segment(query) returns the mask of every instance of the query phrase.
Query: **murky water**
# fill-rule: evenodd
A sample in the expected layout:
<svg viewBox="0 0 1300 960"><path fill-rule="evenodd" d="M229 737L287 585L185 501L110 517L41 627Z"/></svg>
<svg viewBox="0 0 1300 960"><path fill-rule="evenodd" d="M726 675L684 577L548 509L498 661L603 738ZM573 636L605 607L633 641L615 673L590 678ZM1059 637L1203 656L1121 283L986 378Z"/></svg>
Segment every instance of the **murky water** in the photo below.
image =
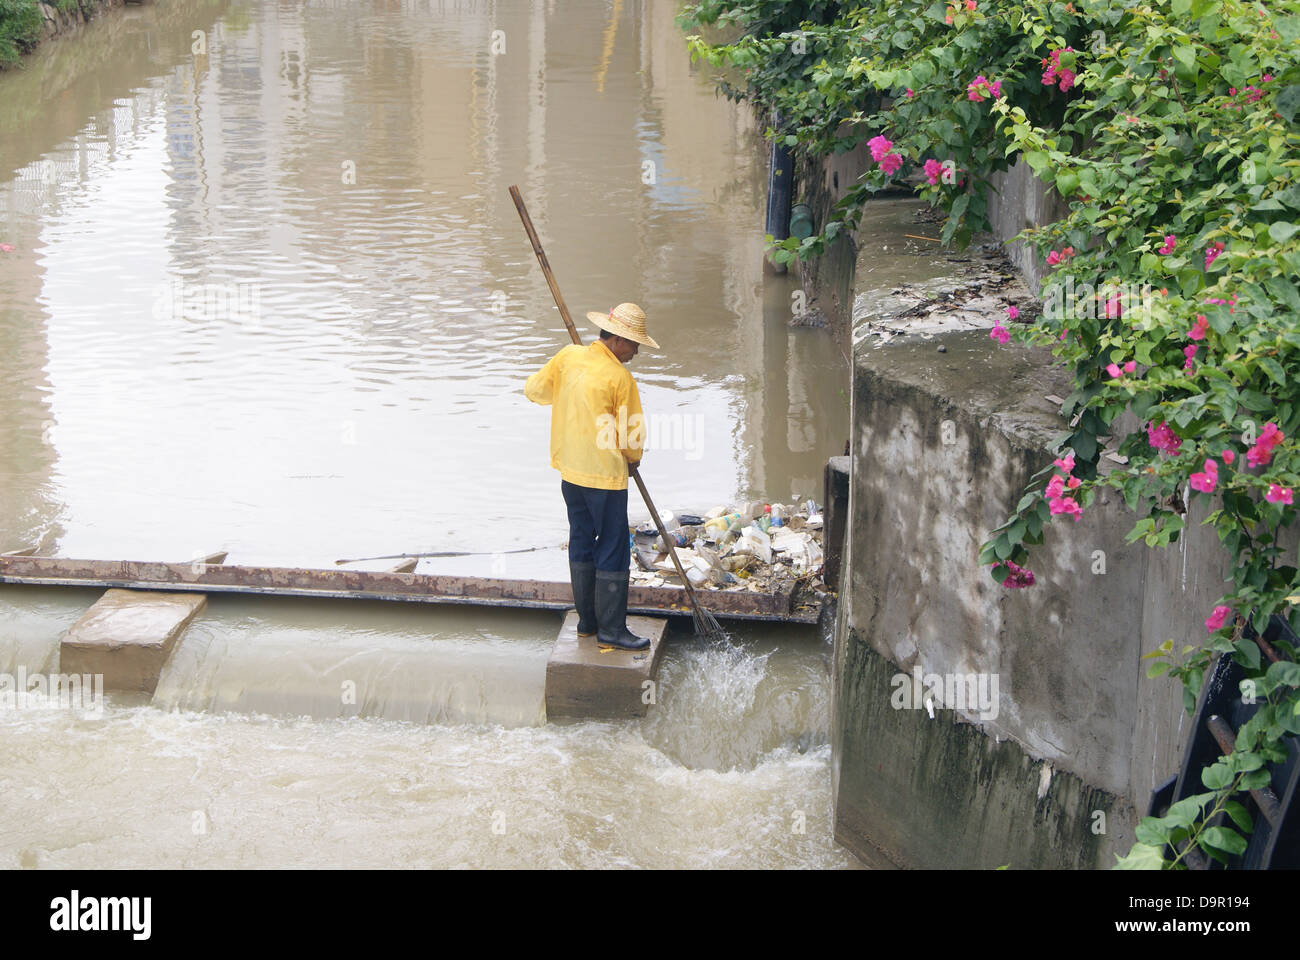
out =
<svg viewBox="0 0 1300 960"><path fill-rule="evenodd" d="M843 867L856 865L830 838L827 651L805 631L751 629L740 647L708 646L686 637L670 646L659 679L659 701L644 721L544 723L544 666L556 617L493 611L460 618L417 608L379 618L369 605L215 597L179 644L153 698L109 695L101 713L62 709L0 710L0 867L435 866ZM54 670L60 636L95 597L96 591L9 586L0 596L0 667ZM358 693L350 704L339 693L349 680Z"/></svg>
<svg viewBox="0 0 1300 960"><path fill-rule="evenodd" d="M506 188L519 184L584 338L594 335L584 313L631 299L645 307L662 352L644 351L631 363L655 431L643 474L660 505L705 507L748 494L774 498L817 493L821 466L848 438L845 359L821 331L789 328L791 281L760 277L764 155L746 111L715 97L707 73L693 74L670 2L430 3L171 4L114 13L118 47L90 77L54 91L31 82L60 46L57 42L22 75L0 75L0 96L82 104L81 126L72 132L64 112L11 114L0 135L0 239L16 249L0 258L0 333L6 346L0 398L7 412L0 452L11 507L0 512L0 539L70 556L175 559L227 548L231 561L312 565L372 554L560 545L567 533L556 474L547 463L548 412L523 398L522 380L568 341ZM563 560L557 552L508 556L509 575L551 574ZM485 561L429 561L421 569L483 572ZM192 31L204 31L207 55L192 54Z"/></svg>
<svg viewBox="0 0 1300 960"><path fill-rule="evenodd" d="M0 77L0 244L0 360L0 550L36 545L43 555L178 560L225 548L231 562L329 566L338 557L454 549L490 552L545 544L537 553L424 562L420 570L563 578L564 509L546 455L547 411L523 399L522 380L567 340L506 189L520 186L575 318L627 299L641 303L663 348L632 361L653 431L643 473L660 506L701 508L747 496L817 495L825 457L840 452L848 434L845 359L822 331L788 328L792 281L761 276L765 153L746 111L715 97L707 71L692 70L668 0L531 2L175 2L116 10ZM65 711L0 711L0 866L848 866L830 838L827 678L822 646L810 630L745 629L735 649L675 641L662 668L661 700L643 722L544 723L544 667L559 619L549 615L214 596L177 648L153 698L111 697L100 717ZM56 671L58 639L99 594L94 590L0 587L0 670Z"/></svg>

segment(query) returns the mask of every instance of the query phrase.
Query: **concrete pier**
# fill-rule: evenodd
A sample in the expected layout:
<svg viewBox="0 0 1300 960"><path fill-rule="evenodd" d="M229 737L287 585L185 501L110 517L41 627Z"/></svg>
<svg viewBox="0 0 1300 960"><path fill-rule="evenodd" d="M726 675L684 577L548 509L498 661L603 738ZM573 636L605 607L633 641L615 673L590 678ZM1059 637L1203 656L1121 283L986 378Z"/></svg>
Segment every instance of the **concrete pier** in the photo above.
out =
<svg viewBox="0 0 1300 960"><path fill-rule="evenodd" d="M644 651L602 650L594 639L578 638L576 630L579 615L571 609L566 615L547 666L546 681L546 708L548 718L620 719L645 716L650 705L659 699L655 679L663 655L667 619L628 615L627 626L634 634L651 638L651 646Z"/></svg>
<svg viewBox="0 0 1300 960"><path fill-rule="evenodd" d="M198 612L206 606L204 594L114 589L107 591L69 630L61 642L60 669L62 673L103 674L105 690L154 693L161 670L177 640Z"/></svg>

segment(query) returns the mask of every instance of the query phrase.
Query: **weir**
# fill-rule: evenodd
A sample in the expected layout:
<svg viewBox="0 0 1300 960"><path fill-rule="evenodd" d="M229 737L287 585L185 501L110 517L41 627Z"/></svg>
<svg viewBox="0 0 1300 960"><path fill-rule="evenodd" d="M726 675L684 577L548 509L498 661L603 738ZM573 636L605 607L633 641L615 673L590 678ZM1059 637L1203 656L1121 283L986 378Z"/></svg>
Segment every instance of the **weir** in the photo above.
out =
<svg viewBox="0 0 1300 960"><path fill-rule="evenodd" d="M567 582L422 574L406 572L248 566L194 562L190 563L0 556L0 583L58 586L105 586L143 590L212 593L220 592L336 599L361 599L559 610L573 606L571 587ZM822 606L821 597L814 594L795 603L795 584L787 581L771 592L696 590L701 606L719 618L811 624L816 623ZM649 614L690 615L690 607L683 588L635 586L629 588L629 612Z"/></svg>
<svg viewBox="0 0 1300 960"><path fill-rule="evenodd" d="M106 689L154 693L178 639L205 605L207 591L283 596L393 600L567 610L545 671L545 705L547 717L615 719L645 716L655 697L656 674L664 652L668 621L665 617L630 616L630 629L651 639L650 649L636 652L608 649L578 638L569 583L422 575L409 572L415 561L408 559L385 571L225 566L225 553L212 554L188 564L33 557L25 550L0 555L0 582L57 586L109 586L108 590L65 635L60 645L60 666L64 670L103 675ZM820 597L796 609L792 602L794 584L786 583L771 594L698 590L701 606L724 618L810 622L820 610ZM192 693L172 679L163 698L177 706L197 698L204 708L222 710L263 703L267 693L247 692L241 684L233 698L220 683L208 681L205 692ZM628 608L633 613L688 614L689 610L681 588L631 587ZM295 712L335 716L342 700L333 678L324 689L307 683L306 693L271 692L277 702L287 696L299 702ZM465 708L430 702L421 689L410 689L396 713L402 719L479 717ZM350 704L358 706L354 680L354 685Z"/></svg>

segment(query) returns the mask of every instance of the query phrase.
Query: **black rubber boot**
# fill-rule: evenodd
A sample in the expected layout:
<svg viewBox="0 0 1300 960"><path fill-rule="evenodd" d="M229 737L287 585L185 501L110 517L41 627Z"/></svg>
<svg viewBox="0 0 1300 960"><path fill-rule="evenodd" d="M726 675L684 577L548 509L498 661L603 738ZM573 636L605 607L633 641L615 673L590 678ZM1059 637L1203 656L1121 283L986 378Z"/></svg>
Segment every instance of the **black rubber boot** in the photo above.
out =
<svg viewBox="0 0 1300 960"><path fill-rule="evenodd" d="M627 571L609 571L597 570L595 574L596 588L596 611L598 626L597 643L627 650L642 650L650 647L650 640L633 634L626 626L629 579Z"/></svg>
<svg viewBox="0 0 1300 960"><path fill-rule="evenodd" d="M580 637L595 637L598 629L595 599L595 576L596 570L594 562L570 562L571 582L575 608L579 616L577 632Z"/></svg>

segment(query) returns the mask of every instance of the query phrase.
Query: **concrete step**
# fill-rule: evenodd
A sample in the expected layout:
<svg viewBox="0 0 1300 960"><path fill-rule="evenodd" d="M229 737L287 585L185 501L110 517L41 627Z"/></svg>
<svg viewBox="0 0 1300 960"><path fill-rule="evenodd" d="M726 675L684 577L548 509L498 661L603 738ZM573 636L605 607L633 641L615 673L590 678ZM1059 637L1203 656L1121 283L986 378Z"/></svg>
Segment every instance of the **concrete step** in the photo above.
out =
<svg viewBox="0 0 1300 960"><path fill-rule="evenodd" d="M546 706L548 718L620 719L645 716L650 705L659 699L655 680L664 649L668 621L663 618L631 615L627 617L628 628L636 635L651 638L651 646L644 651L602 650L593 638L578 638L577 631L578 613L570 609L566 614L547 666L546 681Z"/></svg>
<svg viewBox="0 0 1300 960"><path fill-rule="evenodd" d="M68 674L103 674L103 689L153 694L161 671L177 640L195 616L206 604L206 597L202 594L121 589L115 588L106 591L68 631L60 643L60 672Z"/></svg>

